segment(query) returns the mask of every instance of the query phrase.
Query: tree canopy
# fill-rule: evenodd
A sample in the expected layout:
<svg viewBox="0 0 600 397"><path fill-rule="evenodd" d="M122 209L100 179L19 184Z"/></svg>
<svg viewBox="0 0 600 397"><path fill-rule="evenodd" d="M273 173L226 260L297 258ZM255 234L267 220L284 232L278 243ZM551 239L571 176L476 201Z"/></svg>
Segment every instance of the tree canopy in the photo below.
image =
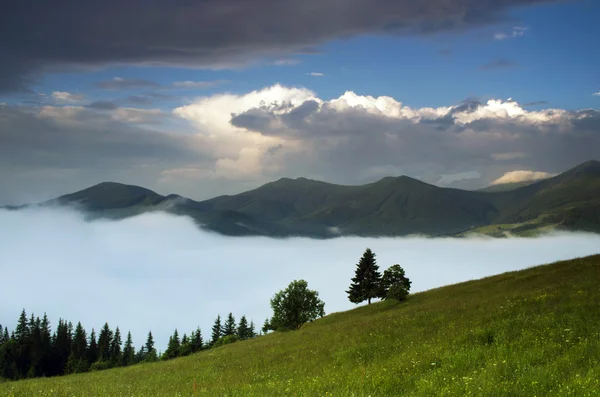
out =
<svg viewBox="0 0 600 397"><path fill-rule="evenodd" d="M303 324L314 320L325 315L324 306L324 302L319 299L318 292L308 289L308 283L304 280L293 280L285 290L280 291L274 295L270 302L273 310L273 315L269 322L269 329L274 330L298 330Z"/></svg>

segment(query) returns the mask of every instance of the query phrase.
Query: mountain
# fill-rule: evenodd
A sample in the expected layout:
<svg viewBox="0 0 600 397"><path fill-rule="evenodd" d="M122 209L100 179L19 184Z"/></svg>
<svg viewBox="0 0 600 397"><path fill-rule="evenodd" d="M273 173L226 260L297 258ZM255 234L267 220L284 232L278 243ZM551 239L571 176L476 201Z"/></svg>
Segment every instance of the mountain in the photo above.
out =
<svg viewBox="0 0 600 397"><path fill-rule="evenodd" d="M486 187L481 189L475 190L481 192L498 192L514 190L518 188L526 186L536 182L534 181L523 181L525 182L520 182L504 183L492 185Z"/></svg>
<svg viewBox="0 0 600 397"><path fill-rule="evenodd" d="M47 202L42 205L74 205L86 212L91 219L99 217L119 219L151 211L161 211L190 216L203 228L227 235L304 236L316 238L334 237L340 235L375 236L399 236L413 234L423 234L435 236L458 236L473 232L501 236L507 233L529 234L552 229L580 230L600 232L600 161L589 161L552 178L507 190L495 191L470 191L439 187L405 176L384 178L376 182L359 186L338 185L304 178L291 179L283 178L242 194L221 196L200 202L175 195L163 196L142 187L106 182Z"/></svg>
<svg viewBox="0 0 600 397"><path fill-rule="evenodd" d="M298 331L273 333L167 361L64 376L0 382L0 394L8 396L321 396L464 396L596 396L600 394L600 340L598 336L600 289L600 255L549 264L409 295L405 302L384 301L329 315L301 327Z"/></svg>

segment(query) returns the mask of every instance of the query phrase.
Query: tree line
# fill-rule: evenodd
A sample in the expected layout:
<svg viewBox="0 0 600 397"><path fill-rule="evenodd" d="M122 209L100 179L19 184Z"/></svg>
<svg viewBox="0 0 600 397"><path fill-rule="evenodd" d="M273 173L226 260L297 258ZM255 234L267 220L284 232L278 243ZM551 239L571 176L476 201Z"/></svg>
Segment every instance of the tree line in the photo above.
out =
<svg viewBox="0 0 600 397"><path fill-rule="evenodd" d="M15 330L11 333L0 325L0 378L17 379L78 373L181 357L206 349L256 337L255 325L243 315L238 323L231 312L224 321L219 314L212 327L210 340L205 343L200 328L180 337L177 328L172 335L164 353L156 352L153 336L149 331L145 344L136 351L129 331L123 346L121 333L118 327L113 331L106 322L97 336L93 328L89 336L79 321L75 327L71 323L60 319L55 331L51 332L50 322L45 314L42 319L33 315L28 318L24 309L20 316ZM398 264L391 266L381 274L373 252L367 248L356 266L355 273L347 292L349 300L354 303L369 302L376 298L403 301L409 293L411 282L406 276L404 269ZM324 302L320 300L318 292L309 289L306 280L293 280L287 288L276 293L270 302L274 314L265 321L261 332L298 330L302 325L325 315Z"/></svg>
<svg viewBox="0 0 600 397"><path fill-rule="evenodd" d="M54 376L127 366L145 362L151 362L185 356L206 349L237 341L257 337L254 324L243 315L237 324L231 312L222 327L220 314L213 327L211 340L205 343L200 328L180 337L177 328L170 338L164 354L156 351L154 344L154 338L151 331L147 335L146 341L137 351L133 345L131 332L127 333L124 344L119 326L112 330L106 322L97 335L94 329L88 334L80 322L73 327L73 323L60 319L54 332L46 314L40 319L32 314L29 318L24 309L19 316L15 330L9 333L8 328L0 326L0 378L13 380L46 376Z"/></svg>

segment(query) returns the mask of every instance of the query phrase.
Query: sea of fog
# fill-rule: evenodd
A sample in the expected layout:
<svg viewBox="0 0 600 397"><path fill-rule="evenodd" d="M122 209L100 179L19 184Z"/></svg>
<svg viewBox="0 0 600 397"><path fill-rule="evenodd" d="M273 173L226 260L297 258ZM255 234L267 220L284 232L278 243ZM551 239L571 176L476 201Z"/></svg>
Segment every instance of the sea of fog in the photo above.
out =
<svg viewBox="0 0 600 397"><path fill-rule="evenodd" d="M187 218L160 213L148 214L121 221L104 221L86 222L80 213L63 209L33 209L21 211L0 211L0 271L1 276L0 323L13 329L22 308L41 316L45 311L54 326L61 317L74 322L81 321L88 332L92 327L97 330L107 321L113 328L118 325L124 334L130 329L137 348L143 343L148 331L152 330L159 349L163 349L174 329L188 333L199 325L206 340L214 319L232 312L237 320L243 313L260 328L270 312L269 299L294 279L307 279L310 288L318 291L328 313L350 309L356 306L347 300L346 290L354 273L355 266L367 246L374 251L381 270L397 263L402 265L412 282L413 292L541 264L600 252L600 235L577 233L560 233L534 239L514 238L499 239L481 238L458 239L444 238L340 238L330 240L313 240L304 238L274 239L259 237L231 238L201 231Z"/></svg>

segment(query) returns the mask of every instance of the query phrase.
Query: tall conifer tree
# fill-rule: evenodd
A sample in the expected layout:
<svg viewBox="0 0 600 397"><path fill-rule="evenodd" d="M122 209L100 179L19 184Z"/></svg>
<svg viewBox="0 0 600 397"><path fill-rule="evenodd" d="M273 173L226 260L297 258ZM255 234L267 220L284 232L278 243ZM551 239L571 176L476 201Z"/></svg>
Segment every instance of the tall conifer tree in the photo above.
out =
<svg viewBox="0 0 600 397"><path fill-rule="evenodd" d="M383 290L381 282L381 276L378 265L376 263L375 254L367 247L356 268L355 273L348 291L349 300L353 303L360 303L367 300L369 305L371 303L371 299L381 297L383 294Z"/></svg>

